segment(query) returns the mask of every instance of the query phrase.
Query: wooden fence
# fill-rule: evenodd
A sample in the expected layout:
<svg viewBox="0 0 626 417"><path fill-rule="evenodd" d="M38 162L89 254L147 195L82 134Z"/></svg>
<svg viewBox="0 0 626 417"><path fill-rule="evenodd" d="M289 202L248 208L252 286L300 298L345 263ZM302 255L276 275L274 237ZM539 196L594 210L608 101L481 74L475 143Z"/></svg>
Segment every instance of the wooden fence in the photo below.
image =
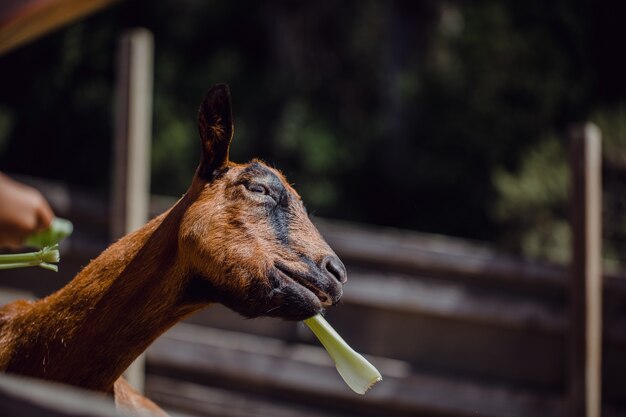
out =
<svg viewBox="0 0 626 417"><path fill-rule="evenodd" d="M210 307L170 330L147 350L146 394L169 410L197 416L388 416L572 416L570 398L572 367L569 354L573 326L568 310L568 295L572 282L566 267L526 261L500 253L488 246L451 238L383 228L367 227L320 219L316 220L320 230L348 267L349 279L342 304L328 312L328 319L357 350L367 354L384 375L384 381L364 397L356 396L345 387L323 351L303 325L272 319L244 320L221 306ZM64 249L61 272L55 275L44 271L26 270L0 275L2 284L28 290L40 297L64 284L75 272L103 249L108 242L108 209L102 198L47 182L43 188L58 214L73 219L77 230ZM626 416L626 393L622 387L626 376L626 278L617 274L603 276L603 416ZM152 216L173 204L172 199L152 197Z"/></svg>

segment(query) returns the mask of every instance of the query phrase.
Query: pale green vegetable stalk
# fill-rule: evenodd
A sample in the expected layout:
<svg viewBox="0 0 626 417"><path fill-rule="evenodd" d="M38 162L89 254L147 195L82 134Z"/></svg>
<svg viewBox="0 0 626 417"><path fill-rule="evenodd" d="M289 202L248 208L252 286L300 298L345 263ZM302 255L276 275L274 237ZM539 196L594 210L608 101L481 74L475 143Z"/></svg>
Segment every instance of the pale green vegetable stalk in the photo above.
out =
<svg viewBox="0 0 626 417"><path fill-rule="evenodd" d="M7 269L36 266L57 272L59 267L55 264L59 262L60 258L58 247L58 243L70 235L73 230L73 226L70 221L60 218L54 218L50 226L46 229L29 236L24 242L25 246L41 248L41 250L34 252L10 254L4 254L0 255L0 269Z"/></svg>
<svg viewBox="0 0 626 417"><path fill-rule="evenodd" d="M0 269L8 269L26 267L37 266L54 271L58 271L58 266L54 264L59 262L60 256L57 243L53 246L47 247L35 252L12 254L4 254L0 255Z"/></svg>
<svg viewBox="0 0 626 417"><path fill-rule="evenodd" d="M42 248L59 243L73 232L73 224L68 220L56 217L48 228L42 231L30 235L24 242L24 246Z"/></svg>
<svg viewBox="0 0 626 417"><path fill-rule="evenodd" d="M355 392L359 394L363 394L375 384L382 380L382 376L376 368L361 355L352 349L319 313L314 316L303 321L312 331L323 345L334 362L337 370L349 387Z"/></svg>

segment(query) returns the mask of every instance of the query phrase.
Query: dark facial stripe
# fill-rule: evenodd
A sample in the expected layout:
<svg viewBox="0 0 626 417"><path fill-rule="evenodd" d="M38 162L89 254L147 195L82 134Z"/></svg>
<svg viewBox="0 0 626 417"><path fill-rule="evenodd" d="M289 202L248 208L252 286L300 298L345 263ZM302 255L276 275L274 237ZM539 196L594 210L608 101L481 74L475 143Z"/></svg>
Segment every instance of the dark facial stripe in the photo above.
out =
<svg viewBox="0 0 626 417"><path fill-rule="evenodd" d="M289 225L291 216L288 211L288 207L284 207L279 204L274 206L271 210L269 214L269 218L270 224L277 238L281 244L286 245L290 245L290 240Z"/></svg>
<svg viewBox="0 0 626 417"><path fill-rule="evenodd" d="M244 176L257 179L265 184L269 188L271 193L276 202L276 204L269 208L268 216L270 224L278 240L284 245L290 245L289 226L292 217L289 211L289 204L290 200L288 192L279 177L268 168L259 162L254 161L247 166L241 175Z"/></svg>
<svg viewBox="0 0 626 417"><path fill-rule="evenodd" d="M242 175L246 176L259 177L271 176L275 176L273 172L268 168L262 164L256 161L251 161L248 165L243 171Z"/></svg>

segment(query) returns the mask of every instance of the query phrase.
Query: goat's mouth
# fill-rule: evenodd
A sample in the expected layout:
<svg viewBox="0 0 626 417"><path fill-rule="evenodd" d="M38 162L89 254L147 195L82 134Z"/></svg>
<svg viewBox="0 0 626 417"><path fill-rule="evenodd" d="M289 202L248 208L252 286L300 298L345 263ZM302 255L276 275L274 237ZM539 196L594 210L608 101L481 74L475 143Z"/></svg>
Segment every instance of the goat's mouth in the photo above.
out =
<svg viewBox="0 0 626 417"><path fill-rule="evenodd" d="M283 282L298 285L306 291L312 293L319 302L321 308L325 308L330 307L338 302L341 294L333 296L321 288L318 283L319 281L313 274L305 273L291 269L278 261L275 265L277 271Z"/></svg>
<svg viewBox="0 0 626 417"><path fill-rule="evenodd" d="M275 262L275 269L275 291L281 294L281 307L277 309L277 313L285 319L301 320L310 317L319 312L338 303L342 295L342 284L338 281L331 279L313 267L309 267L304 271L293 269L281 262Z"/></svg>

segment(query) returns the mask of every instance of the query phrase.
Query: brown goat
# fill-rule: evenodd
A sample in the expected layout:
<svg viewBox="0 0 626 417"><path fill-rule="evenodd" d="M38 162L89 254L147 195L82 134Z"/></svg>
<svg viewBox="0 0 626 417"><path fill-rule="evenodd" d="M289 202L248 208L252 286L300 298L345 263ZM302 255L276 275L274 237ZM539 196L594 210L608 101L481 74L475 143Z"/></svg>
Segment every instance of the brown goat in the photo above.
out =
<svg viewBox="0 0 626 417"><path fill-rule="evenodd" d="M35 302L18 301L0 309L0 370L65 383L92 390L113 393L119 407L162 413L158 408L130 389L119 376L159 335L186 316L213 303L221 303L247 317L274 316L290 320L304 319L339 301L347 275L344 266L310 221L300 197L279 172L257 160L244 164L230 163L228 156L233 130L229 89L224 85L218 85L209 90L200 107L198 123L202 145L201 162L187 192L173 207L138 230L120 239L87 265L70 283L52 295Z"/></svg>

